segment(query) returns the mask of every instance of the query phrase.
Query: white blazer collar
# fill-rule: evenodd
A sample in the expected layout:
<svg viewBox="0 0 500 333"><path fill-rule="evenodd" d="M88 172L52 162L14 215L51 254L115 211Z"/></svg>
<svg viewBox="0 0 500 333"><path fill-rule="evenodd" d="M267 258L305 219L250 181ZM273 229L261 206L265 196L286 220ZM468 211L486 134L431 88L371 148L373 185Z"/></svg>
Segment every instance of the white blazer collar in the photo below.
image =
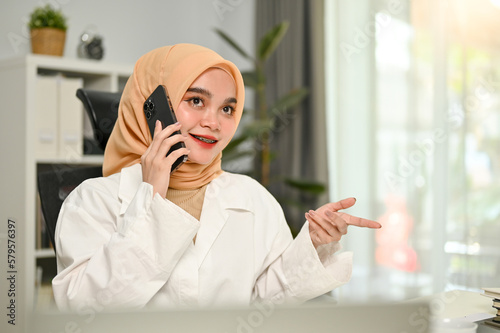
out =
<svg viewBox="0 0 500 333"><path fill-rule="evenodd" d="M200 221L200 227L196 242L196 250L198 253L199 262L198 263L200 267L227 221L229 216L229 210L243 210L253 213L253 203L250 199L250 196L246 195L245 190L237 180L237 176L225 172L212 181L208 186L205 195Z"/></svg>
<svg viewBox="0 0 500 333"><path fill-rule="evenodd" d="M253 211L254 206L249 196L244 194L245 189L241 189L239 184L235 183L235 179L231 173L223 172L220 176L213 180L208 186L205 195L205 202L209 202L211 205L204 205L203 209L208 208L215 204L224 209L238 209L242 210ZM121 201L121 214L125 211L133 198L137 189L142 182L142 169L140 163L124 168L123 168L120 175L118 196Z"/></svg>
<svg viewBox="0 0 500 333"><path fill-rule="evenodd" d="M229 215L228 210L244 210L253 213L253 203L250 198L251 196L246 195L245 190L238 181L238 176L224 172L209 184L206 191L200 221L200 227L195 245L199 260L198 264L201 265L213 244L226 223ZM140 163L135 165L122 169L119 184L119 191L118 196L121 201L121 205L120 214L125 213L138 188L142 182L142 172Z"/></svg>
<svg viewBox="0 0 500 333"><path fill-rule="evenodd" d="M118 193L118 197L121 202L120 214L124 214L135 194L137 189L142 182L142 169L140 163L121 169Z"/></svg>

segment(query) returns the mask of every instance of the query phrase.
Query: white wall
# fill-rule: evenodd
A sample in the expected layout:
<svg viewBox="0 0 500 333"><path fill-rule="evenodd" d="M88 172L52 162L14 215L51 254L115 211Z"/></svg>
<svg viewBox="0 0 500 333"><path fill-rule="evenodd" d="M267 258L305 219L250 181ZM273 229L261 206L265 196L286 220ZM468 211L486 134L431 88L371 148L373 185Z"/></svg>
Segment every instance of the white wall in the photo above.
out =
<svg viewBox="0 0 500 333"><path fill-rule="evenodd" d="M139 1L127 0L120 1L100 0L0 0L0 58L13 57L31 52L27 23L30 13L36 6L50 3L58 5L69 20L64 57L77 58L77 47L81 33L90 25L95 26L104 38L105 54L104 60L109 62L134 63L143 54L157 47L183 42L199 44L212 49L233 62L242 69L249 66L248 62L231 49L214 31L215 26L228 33L246 49L253 53L254 47L254 0L143 0Z"/></svg>

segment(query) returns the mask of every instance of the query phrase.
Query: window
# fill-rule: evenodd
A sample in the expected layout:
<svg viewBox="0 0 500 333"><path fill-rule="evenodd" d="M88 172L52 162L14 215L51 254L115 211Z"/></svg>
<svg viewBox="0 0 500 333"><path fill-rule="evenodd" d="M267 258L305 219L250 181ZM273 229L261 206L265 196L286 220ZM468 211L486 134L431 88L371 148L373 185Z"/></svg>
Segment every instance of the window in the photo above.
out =
<svg viewBox="0 0 500 333"><path fill-rule="evenodd" d="M478 290L482 287L498 286L500 272L500 103L500 9L490 0L433 1L385 0L377 1L326 1L327 90L332 92L327 102L332 200L337 200L349 193L358 197L360 207L351 209L353 213L381 221L383 228L377 231L351 229L344 241L344 248L355 252L355 266L351 283L341 289L342 297L361 300L376 297L391 299L404 299L451 289Z"/></svg>

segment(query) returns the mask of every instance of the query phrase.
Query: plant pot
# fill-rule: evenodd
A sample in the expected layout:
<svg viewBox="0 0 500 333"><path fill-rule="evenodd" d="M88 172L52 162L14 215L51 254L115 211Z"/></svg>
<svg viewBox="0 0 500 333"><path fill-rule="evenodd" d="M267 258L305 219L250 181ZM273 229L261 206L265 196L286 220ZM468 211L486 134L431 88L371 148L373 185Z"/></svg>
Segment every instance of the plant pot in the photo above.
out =
<svg viewBox="0 0 500 333"><path fill-rule="evenodd" d="M66 32L62 30L53 28L41 28L37 29L31 29L31 40L32 52L36 54L41 54L58 56L62 56L64 52L65 41L66 37Z"/></svg>

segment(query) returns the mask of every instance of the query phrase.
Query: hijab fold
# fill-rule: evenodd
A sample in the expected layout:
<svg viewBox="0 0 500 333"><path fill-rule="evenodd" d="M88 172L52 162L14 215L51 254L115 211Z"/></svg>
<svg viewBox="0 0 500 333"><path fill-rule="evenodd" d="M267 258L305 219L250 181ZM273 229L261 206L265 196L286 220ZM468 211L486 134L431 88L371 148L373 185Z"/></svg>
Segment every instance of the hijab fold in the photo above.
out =
<svg viewBox="0 0 500 333"><path fill-rule="evenodd" d="M119 172L125 167L140 163L140 159L150 144L152 140L143 110L143 103L160 84L165 86L175 112L187 90L196 79L209 68L220 68L227 72L234 80L236 87L236 125L240 121L244 103L244 86L241 74L237 67L231 62L224 59L213 51L204 47L192 44L177 44L172 46L167 46L156 49L144 55L136 62L133 73L127 82L121 98L118 114L118 118L105 149L103 168L103 175L107 176ZM209 164L203 165L188 161L171 174L170 187L177 189L195 189L205 185L222 173L221 164L222 153L219 153Z"/></svg>

